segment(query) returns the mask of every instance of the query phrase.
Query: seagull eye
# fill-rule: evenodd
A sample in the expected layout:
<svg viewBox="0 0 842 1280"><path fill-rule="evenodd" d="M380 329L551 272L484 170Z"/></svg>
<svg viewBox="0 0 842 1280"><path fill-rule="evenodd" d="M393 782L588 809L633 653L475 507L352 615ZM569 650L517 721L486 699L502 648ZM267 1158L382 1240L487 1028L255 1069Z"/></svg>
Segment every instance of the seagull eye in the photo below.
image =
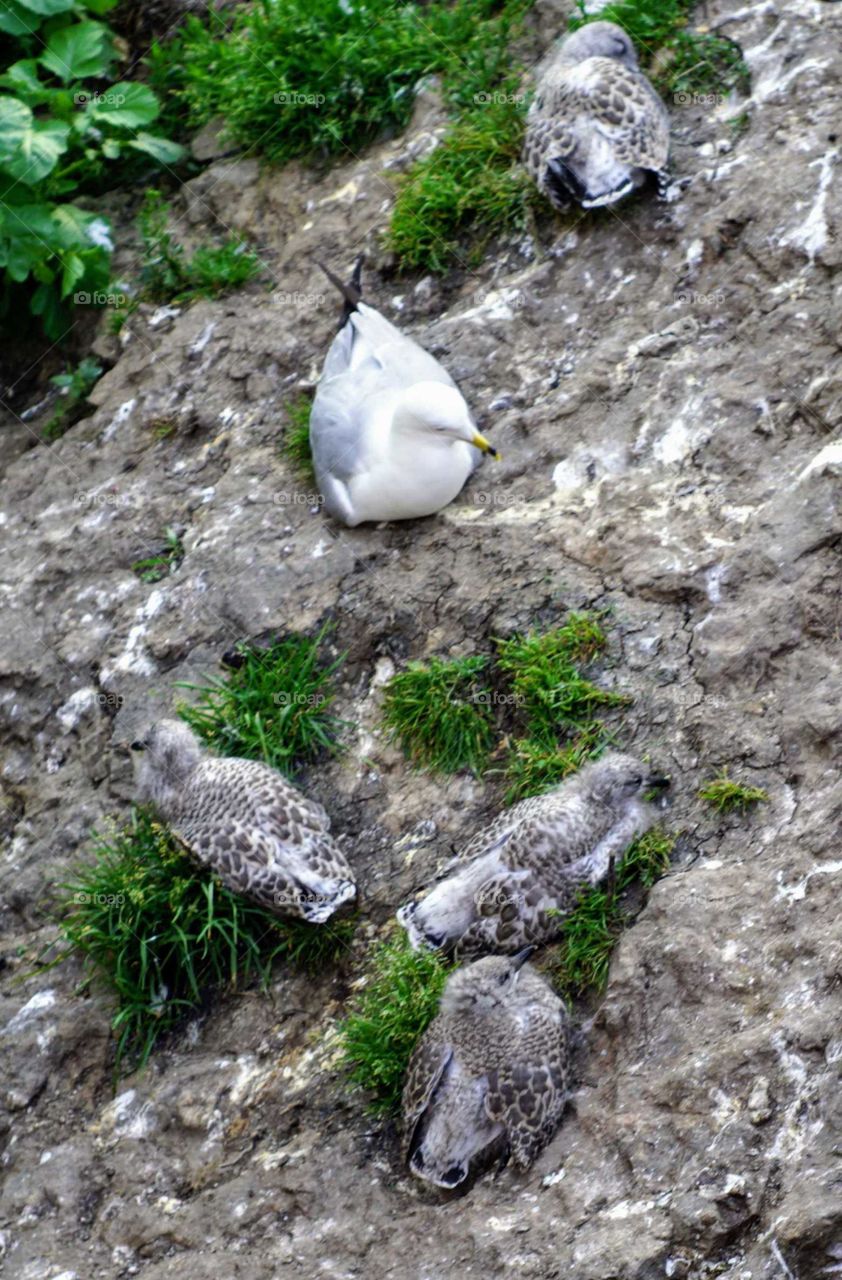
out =
<svg viewBox="0 0 842 1280"><path fill-rule="evenodd" d="M137 740L130 744L130 749L133 751L142 751L146 749L146 745L143 741Z"/></svg>

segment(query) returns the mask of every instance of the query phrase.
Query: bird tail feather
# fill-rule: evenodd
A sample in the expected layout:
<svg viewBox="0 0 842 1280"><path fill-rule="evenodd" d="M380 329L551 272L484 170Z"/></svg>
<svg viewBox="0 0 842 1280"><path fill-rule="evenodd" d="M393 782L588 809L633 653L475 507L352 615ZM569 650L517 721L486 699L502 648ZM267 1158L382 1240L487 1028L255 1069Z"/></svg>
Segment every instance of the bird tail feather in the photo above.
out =
<svg viewBox="0 0 842 1280"><path fill-rule="evenodd" d="M588 209L602 207L612 204L626 196L636 188L633 180L629 179L613 189L593 195L587 193L582 200L582 207Z"/></svg>

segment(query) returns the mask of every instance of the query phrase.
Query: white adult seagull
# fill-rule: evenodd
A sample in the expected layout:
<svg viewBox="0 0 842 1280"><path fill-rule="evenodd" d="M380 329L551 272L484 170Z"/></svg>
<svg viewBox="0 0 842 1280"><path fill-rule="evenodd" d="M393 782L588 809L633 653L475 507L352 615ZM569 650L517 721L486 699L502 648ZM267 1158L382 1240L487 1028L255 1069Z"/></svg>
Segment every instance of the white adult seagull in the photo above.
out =
<svg viewBox="0 0 842 1280"><path fill-rule="evenodd" d="M371 307L360 301L360 258L347 287L323 265L324 272L343 294L345 305L340 329L329 349L310 417L310 440L317 481L327 512L350 528L366 521L389 521L418 518L437 512L454 500L485 452L500 460L494 448L476 428L464 397L441 364Z"/></svg>

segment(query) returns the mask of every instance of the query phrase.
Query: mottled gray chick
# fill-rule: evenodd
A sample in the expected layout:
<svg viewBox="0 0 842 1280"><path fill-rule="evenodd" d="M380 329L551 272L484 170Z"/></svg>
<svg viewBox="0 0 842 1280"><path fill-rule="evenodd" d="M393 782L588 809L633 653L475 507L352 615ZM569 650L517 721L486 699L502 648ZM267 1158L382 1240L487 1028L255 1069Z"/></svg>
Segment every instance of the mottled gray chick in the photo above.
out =
<svg viewBox="0 0 842 1280"><path fill-rule="evenodd" d="M631 843L654 823L657 811L645 798L650 789L668 785L667 781L638 759L618 753L608 753L548 793L526 800L505 811L470 841L455 869L419 902L405 905L397 913L398 922L406 929L412 946L455 951L458 956L516 952L526 945L546 942L556 935L564 915L571 910L582 887L596 884L607 875L612 859L618 864Z"/></svg>
<svg viewBox="0 0 842 1280"><path fill-rule="evenodd" d="M542 193L559 209L566 209L574 200L586 208L612 204L643 184L650 171L663 187L669 150L669 120L666 109L646 77L639 71L635 49L629 35L613 22L599 21L585 25L561 42L540 79L528 114L524 148L524 164Z"/></svg>
<svg viewBox="0 0 842 1280"><path fill-rule="evenodd" d="M330 820L323 807L308 799L278 772L263 763L235 758L218 758L207 755L191 729L181 721L164 719L151 726L131 747L141 754L137 767L138 799L150 802L197 863L213 869L225 886L280 914L321 924L357 895L354 874L340 848L329 834Z"/></svg>
<svg viewBox="0 0 842 1280"><path fill-rule="evenodd" d="M527 1169L551 1138L561 1118L568 1092L569 1024L566 1007L531 966L523 964L533 948L527 948L513 957L487 957L456 971L448 978L437 1015L421 1038L410 1061L403 1094L406 1157L413 1174L448 1190L465 1181L475 1157L510 1154L518 1167Z"/></svg>

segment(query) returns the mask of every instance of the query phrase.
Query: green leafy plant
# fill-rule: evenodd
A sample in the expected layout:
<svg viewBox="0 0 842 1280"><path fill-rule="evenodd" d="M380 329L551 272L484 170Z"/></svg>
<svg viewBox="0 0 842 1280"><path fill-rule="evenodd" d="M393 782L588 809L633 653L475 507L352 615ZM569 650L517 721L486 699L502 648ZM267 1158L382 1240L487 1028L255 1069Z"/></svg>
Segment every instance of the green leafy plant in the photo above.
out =
<svg viewBox="0 0 842 1280"><path fill-rule="evenodd" d="M46 440L56 440L77 420L83 416L91 407L86 398L103 371L101 366L92 357L84 357L75 368L69 368L65 373L53 376L50 380L52 384L60 389L60 397L57 407L44 427L43 434Z"/></svg>
<svg viewBox="0 0 842 1280"><path fill-rule="evenodd" d="M687 95L723 97L733 89L745 92L749 90L750 75L740 49L734 42L726 38L680 30L669 45L667 54L662 61L663 68L655 77L676 105L682 105Z"/></svg>
<svg viewBox="0 0 842 1280"><path fill-rule="evenodd" d="M768 802L768 795L765 790L736 782L728 777L726 769L721 774L704 785L698 792L699 797L720 813L725 813L737 810L744 812L755 804Z"/></svg>
<svg viewBox="0 0 842 1280"><path fill-rule="evenodd" d="M143 242L143 258L141 272L141 293L149 300L159 302L184 302L199 297L214 297L240 286L257 276L261 268L260 258L237 237L229 237L220 245L201 246L188 256L184 247L168 229L169 209L160 191L152 189L147 192L138 220Z"/></svg>
<svg viewBox="0 0 842 1280"><path fill-rule="evenodd" d="M506 774L509 785L504 802L510 804L541 793L558 785L588 761L597 758L604 750L608 740L604 726L599 721L585 722L565 746L549 746L543 741L528 737L513 740L506 762Z"/></svg>
<svg viewBox="0 0 842 1280"><path fill-rule="evenodd" d="M0 316L19 313L21 299L52 339L61 339L72 323L71 301L95 305L107 302L112 241L109 223L102 217L76 205L69 198L105 189L124 173L129 159L172 165L182 157L183 147L148 130L159 114L158 98L147 85L111 80L116 55L114 34L100 19L117 0L5 0L0 11L0 28L17 56L0 77Z"/></svg>
<svg viewBox="0 0 842 1280"><path fill-rule="evenodd" d="M178 427L178 422L177 415L173 413L165 413L156 416L149 420L146 425L156 440L164 440L172 438L177 433Z"/></svg>
<svg viewBox="0 0 842 1280"><path fill-rule="evenodd" d="M371 1110L378 1112L393 1110L399 1105L406 1068L416 1043L436 1013L444 983L452 967L434 953L424 950L413 952L402 931L377 947L371 957L365 985L341 1027L344 1063L352 1081L372 1094Z"/></svg>
<svg viewBox="0 0 842 1280"><path fill-rule="evenodd" d="M618 937L628 922L622 899L625 892L637 882L647 889L668 870L676 837L654 827L635 841L606 884L583 891L575 908L564 920L561 927L561 940L551 953L549 965L555 984L568 996L580 995L589 989L601 992L606 985L611 956Z"/></svg>
<svg viewBox="0 0 842 1280"><path fill-rule="evenodd" d="M739 47L728 39L687 28L694 6L692 0L626 0L608 5L596 13L587 13L583 0L577 0L577 9L569 24L572 30L596 19L615 22L628 32L636 46L641 65L651 76L656 87L665 95L726 93L735 88L748 88L749 75Z"/></svg>
<svg viewBox="0 0 842 1280"><path fill-rule="evenodd" d="M337 4L335 0L260 0L252 6L222 15L211 12L207 20L189 17L172 39L150 51L152 82L181 101L192 129L222 114L230 139L281 163L297 156L326 157L357 150L386 130L404 127L409 117L418 80L425 75L441 74L448 98L457 104L498 81L507 62L507 44L512 14L525 7L525 0L500 4L492 0L433 0L422 7L385 0L366 0L365 5Z"/></svg>
<svg viewBox="0 0 842 1280"><path fill-rule="evenodd" d="M555 743L561 728L578 726L583 720L590 720L596 707L621 705L628 700L622 696L599 688L583 678L577 668L577 663L588 663L606 644L605 636L599 624L588 615L571 614L564 626L553 631L497 641L497 664L510 678L517 702L528 720L531 737L547 743Z"/></svg>
<svg viewBox="0 0 842 1280"><path fill-rule="evenodd" d="M155 583L172 573L177 569L184 557L184 549L177 531L169 525L165 531L165 545L161 551L149 557L137 561L132 564L132 571L136 573L144 583Z"/></svg>
<svg viewBox="0 0 842 1280"><path fill-rule="evenodd" d="M281 440L281 450L291 463L303 481L315 487L316 483L312 457L309 428L312 400L310 396L303 394L285 406L286 423Z"/></svg>
<svg viewBox="0 0 842 1280"><path fill-rule="evenodd" d="M395 254L400 268L442 273L451 268L477 265L492 238L529 229L542 200L519 162L529 97L520 89L522 68L512 62L508 46L529 3L525 0L503 6L497 27L472 43L473 67L450 77L447 97L454 121L433 152L418 162L400 179L386 244Z"/></svg>
<svg viewBox="0 0 842 1280"><path fill-rule="evenodd" d="M501 93L488 99L461 114L432 153L414 165L400 183L387 237L387 246L395 253L402 269L442 272L456 265L477 265L491 237L526 229L532 208L539 204L538 192L519 163L526 107L523 96Z"/></svg>
<svg viewBox="0 0 842 1280"><path fill-rule="evenodd" d="M595 714L599 708L627 705L629 698L598 687L583 677L578 666L594 659L607 644L599 619L590 614L570 613L564 625L549 632L496 640L496 667L509 691L493 689L490 658L478 655L451 660L435 657L426 662L412 662L386 684L383 721L409 758L416 764L451 773L466 767L480 773L488 766L495 737L498 733L508 748L505 770L510 786L506 798L509 803L547 789L602 752L609 740L609 732Z"/></svg>
<svg viewBox="0 0 842 1280"><path fill-rule="evenodd" d="M416 764L449 773L465 768L480 772L487 762L494 735L494 726L490 708L491 690L480 678L488 665L488 659L479 655L448 660L433 656L427 663L410 662L406 670L393 676L385 687L383 720L386 726L410 759Z"/></svg>
<svg viewBox="0 0 842 1280"><path fill-rule="evenodd" d="M609 741L608 731L594 713L600 708L627 705L629 698L600 688L580 674L579 665L592 661L606 646L606 637L600 622L590 614L571 613L563 626L548 632L497 641L499 667L509 678L525 733L512 742L505 769L510 783L506 798L510 803L538 793L558 784L587 760L599 756Z"/></svg>
<svg viewBox="0 0 842 1280"><path fill-rule="evenodd" d="M319 927L296 921L281 921L269 911L225 889L208 870L197 866L146 810L135 809L125 829L93 837L95 861L77 866L68 884L61 931L89 966L92 976L115 994L117 1003L112 1025L117 1038L115 1074L127 1056L133 1065L143 1065L160 1036L176 1027L188 1014L202 1009L213 990L240 989L255 981L266 987L275 961L282 959L313 973L335 962L348 945L354 928L353 920Z"/></svg>
<svg viewBox="0 0 842 1280"><path fill-rule="evenodd" d="M736 138L746 132L750 123L749 111L743 111L731 118L726 122L731 130L732 136Z"/></svg>
<svg viewBox="0 0 842 1280"><path fill-rule="evenodd" d="M236 657L237 664L224 679L211 680L206 686L182 683L178 686L202 694L196 705L179 707L180 716L220 755L259 759L291 776L301 764L338 749L337 735L345 723L328 711L335 696L332 679L344 660L344 654L325 664L320 651L330 628L326 623L314 638L294 634L279 640L265 651L242 645Z"/></svg>

